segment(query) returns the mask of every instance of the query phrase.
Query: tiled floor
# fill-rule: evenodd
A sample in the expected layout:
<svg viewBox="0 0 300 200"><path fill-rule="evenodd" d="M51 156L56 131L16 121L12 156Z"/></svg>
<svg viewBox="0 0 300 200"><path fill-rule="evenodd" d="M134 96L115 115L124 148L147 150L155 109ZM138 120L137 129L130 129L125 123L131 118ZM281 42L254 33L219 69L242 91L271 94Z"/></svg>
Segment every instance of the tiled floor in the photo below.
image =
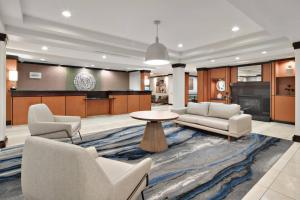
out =
<svg viewBox="0 0 300 200"><path fill-rule="evenodd" d="M246 200L257 200L261 199L266 200L281 200L300 199L300 143L294 143L290 148L278 161L252 189L248 193L243 199ZM133 119L127 114L123 115L111 116L104 116L90 117L82 120L82 134L88 134L114 128L122 127L140 124L144 124L145 122ZM267 122L253 121L252 125L253 133L258 133L279 138L291 140L294 133L294 126L291 125L273 122ZM26 125L19 126L9 127L8 126L6 134L8 137L8 146L11 146L24 143L25 139L29 134L29 131ZM153 107L153 110L166 110L170 109L170 106L160 106L156 107Z"/></svg>

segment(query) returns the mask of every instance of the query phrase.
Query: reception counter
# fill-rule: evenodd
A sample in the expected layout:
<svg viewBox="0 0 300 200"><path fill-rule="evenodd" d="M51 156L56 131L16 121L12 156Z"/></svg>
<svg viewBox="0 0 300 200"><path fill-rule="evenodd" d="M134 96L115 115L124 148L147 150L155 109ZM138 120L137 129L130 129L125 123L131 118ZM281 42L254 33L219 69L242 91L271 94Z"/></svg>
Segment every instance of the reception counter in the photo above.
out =
<svg viewBox="0 0 300 200"><path fill-rule="evenodd" d="M41 103L46 104L55 115L71 115L85 117L89 116L114 114L123 114L136 111L151 110L151 91L27 91L11 90L12 105L11 112L12 113L11 122L14 125L27 124L28 118L27 116L30 105Z"/></svg>

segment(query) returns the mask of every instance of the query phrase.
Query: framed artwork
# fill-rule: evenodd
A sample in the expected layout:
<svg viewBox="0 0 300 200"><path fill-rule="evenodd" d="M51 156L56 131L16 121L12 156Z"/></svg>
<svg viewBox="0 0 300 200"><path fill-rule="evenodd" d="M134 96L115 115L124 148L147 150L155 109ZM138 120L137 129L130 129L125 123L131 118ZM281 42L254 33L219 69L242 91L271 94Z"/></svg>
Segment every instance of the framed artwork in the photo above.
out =
<svg viewBox="0 0 300 200"><path fill-rule="evenodd" d="M156 85L156 93L167 93L167 88L166 83L163 77L161 78L157 78Z"/></svg>

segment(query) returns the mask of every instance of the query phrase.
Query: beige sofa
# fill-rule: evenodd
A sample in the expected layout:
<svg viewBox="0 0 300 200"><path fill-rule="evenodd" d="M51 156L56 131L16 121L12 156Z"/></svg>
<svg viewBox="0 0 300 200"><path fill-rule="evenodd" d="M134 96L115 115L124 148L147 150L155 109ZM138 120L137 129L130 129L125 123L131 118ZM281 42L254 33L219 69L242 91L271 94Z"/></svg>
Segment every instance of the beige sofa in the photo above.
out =
<svg viewBox="0 0 300 200"><path fill-rule="evenodd" d="M177 113L180 115L178 119L175 120L175 123L196 128L220 134L227 135L229 140L231 136L235 138L238 138L247 134L251 132L252 128L252 116L247 114L241 114L240 106L236 104L231 104L215 103L209 102L195 103L189 102L187 107L180 109L172 109L172 111Z"/></svg>
<svg viewBox="0 0 300 200"><path fill-rule="evenodd" d="M86 149L79 146L74 145L38 137L30 137L26 140L23 153L22 164L22 171L21 175L22 191L26 200L122 200L137 199L140 195L146 186L148 181L148 172L150 171L152 159L148 158L134 164L130 164L100 157L99 158L95 147L90 147Z"/></svg>

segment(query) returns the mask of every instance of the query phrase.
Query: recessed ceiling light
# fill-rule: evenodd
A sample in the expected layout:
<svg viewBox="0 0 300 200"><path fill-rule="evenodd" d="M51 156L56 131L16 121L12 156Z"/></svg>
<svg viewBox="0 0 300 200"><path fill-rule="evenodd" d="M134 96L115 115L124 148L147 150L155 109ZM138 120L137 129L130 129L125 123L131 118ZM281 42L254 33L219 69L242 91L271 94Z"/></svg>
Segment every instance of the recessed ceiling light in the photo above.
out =
<svg viewBox="0 0 300 200"><path fill-rule="evenodd" d="M106 55L102 55L102 58L105 59L108 57Z"/></svg>
<svg viewBox="0 0 300 200"><path fill-rule="evenodd" d="M48 49L48 47L46 46L42 46L42 48L41 49L45 51L49 50Z"/></svg>
<svg viewBox="0 0 300 200"><path fill-rule="evenodd" d="M232 29L233 32L236 32L240 30L241 29L237 26L233 26Z"/></svg>
<svg viewBox="0 0 300 200"><path fill-rule="evenodd" d="M216 60L211 60L212 63L216 62L214 61Z"/></svg>
<svg viewBox="0 0 300 200"><path fill-rule="evenodd" d="M70 18L72 15L70 11L68 10L64 10L62 13L63 16L67 18Z"/></svg>
<svg viewBox="0 0 300 200"><path fill-rule="evenodd" d="M181 44L180 42L177 46L179 47L177 48L182 48L183 46L182 42Z"/></svg>
<svg viewBox="0 0 300 200"><path fill-rule="evenodd" d="M267 51L263 51L260 53L264 54L267 54Z"/></svg>
<svg viewBox="0 0 300 200"><path fill-rule="evenodd" d="M241 58L239 57L235 57L236 60L239 60Z"/></svg>
<svg viewBox="0 0 300 200"><path fill-rule="evenodd" d="M93 65L92 63L91 67L95 67L94 63Z"/></svg>
<svg viewBox="0 0 300 200"><path fill-rule="evenodd" d="M41 57L40 61L46 61L46 59L42 58Z"/></svg>

